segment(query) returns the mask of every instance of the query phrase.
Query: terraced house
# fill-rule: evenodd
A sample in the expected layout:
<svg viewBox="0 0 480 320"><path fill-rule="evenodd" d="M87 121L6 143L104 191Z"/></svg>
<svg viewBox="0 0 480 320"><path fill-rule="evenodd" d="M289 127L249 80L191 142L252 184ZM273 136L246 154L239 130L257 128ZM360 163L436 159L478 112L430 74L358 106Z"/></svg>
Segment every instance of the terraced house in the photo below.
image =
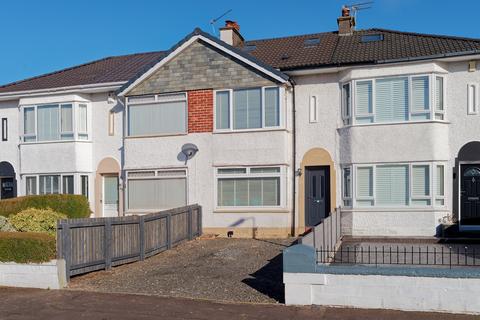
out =
<svg viewBox="0 0 480 320"><path fill-rule="evenodd" d="M434 236L441 224L457 224L461 230L480 228L480 132L479 97L480 75L477 64L480 58L480 40L379 29L355 30L355 19L345 10L338 20L338 31L262 40L245 40L235 22L227 21L218 38L196 29L169 50L107 58L67 69L5 85L0 88L0 113L2 132L0 147L1 198L25 194L74 193L88 196L95 216L138 214L193 203L203 205L203 232L225 235L232 230L235 236L282 236L301 233L320 222L333 208L341 207L343 228L347 234L369 236Z"/></svg>

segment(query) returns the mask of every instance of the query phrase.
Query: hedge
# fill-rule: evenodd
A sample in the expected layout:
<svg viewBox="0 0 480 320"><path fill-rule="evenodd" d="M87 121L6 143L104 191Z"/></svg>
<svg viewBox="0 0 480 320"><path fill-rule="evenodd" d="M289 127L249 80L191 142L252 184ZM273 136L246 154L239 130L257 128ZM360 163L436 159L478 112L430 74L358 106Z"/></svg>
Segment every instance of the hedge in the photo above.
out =
<svg viewBox="0 0 480 320"><path fill-rule="evenodd" d="M56 258L56 242L54 237L44 233L18 232L0 232L0 261L4 262L31 263L46 262Z"/></svg>
<svg viewBox="0 0 480 320"><path fill-rule="evenodd" d="M45 209L49 208L57 212L65 214L69 218L87 218L91 214L88 201L83 195L69 195L55 194L53 195L36 195L19 197L10 199L0 200L0 215L7 217L29 208Z"/></svg>

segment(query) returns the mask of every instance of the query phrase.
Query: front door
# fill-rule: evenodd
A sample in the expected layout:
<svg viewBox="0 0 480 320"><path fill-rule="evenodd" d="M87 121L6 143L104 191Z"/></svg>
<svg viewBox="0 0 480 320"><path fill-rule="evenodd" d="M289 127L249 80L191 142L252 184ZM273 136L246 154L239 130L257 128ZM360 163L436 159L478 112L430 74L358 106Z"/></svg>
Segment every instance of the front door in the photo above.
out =
<svg viewBox="0 0 480 320"><path fill-rule="evenodd" d="M460 188L461 198L460 225L465 227L472 226L480 226L480 164L462 164L461 167L461 190Z"/></svg>
<svg viewBox="0 0 480 320"><path fill-rule="evenodd" d="M1 178L0 181L0 199L4 199L13 198L15 195L14 189L15 190L14 178Z"/></svg>
<svg viewBox="0 0 480 320"><path fill-rule="evenodd" d="M103 206L103 216L106 217L118 216L119 193L118 192L118 176L114 176L107 175L103 177L103 200L102 198Z"/></svg>
<svg viewBox="0 0 480 320"><path fill-rule="evenodd" d="M328 216L330 208L330 174L328 166L317 166L313 167L305 167L305 223L307 227L311 227L320 223L322 219Z"/></svg>

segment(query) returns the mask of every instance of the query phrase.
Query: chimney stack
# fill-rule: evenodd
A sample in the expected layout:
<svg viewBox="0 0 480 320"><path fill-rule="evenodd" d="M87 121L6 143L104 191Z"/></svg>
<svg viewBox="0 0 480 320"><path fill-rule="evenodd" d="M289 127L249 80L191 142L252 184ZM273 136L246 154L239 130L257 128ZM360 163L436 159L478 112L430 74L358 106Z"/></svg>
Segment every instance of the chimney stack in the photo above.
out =
<svg viewBox="0 0 480 320"><path fill-rule="evenodd" d="M343 6L342 9L342 16L337 19L338 27L338 31L339 35L350 35L353 33L355 25L355 18L352 16L350 16L350 10L347 6Z"/></svg>
<svg viewBox="0 0 480 320"><path fill-rule="evenodd" d="M240 27L238 23L236 21L226 20L225 22L225 26L221 28L220 29L220 39L230 45L235 46L233 47L238 47L243 45L244 39L240 33Z"/></svg>

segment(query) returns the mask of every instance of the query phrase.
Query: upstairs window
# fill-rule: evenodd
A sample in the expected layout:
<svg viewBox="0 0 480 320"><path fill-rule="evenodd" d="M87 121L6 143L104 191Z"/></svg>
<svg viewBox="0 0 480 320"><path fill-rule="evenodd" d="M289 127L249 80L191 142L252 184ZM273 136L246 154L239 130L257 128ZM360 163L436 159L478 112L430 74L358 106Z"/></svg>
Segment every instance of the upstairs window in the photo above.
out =
<svg viewBox="0 0 480 320"><path fill-rule="evenodd" d="M445 120L445 86L443 77L436 75L417 75L413 76L405 76L371 79L356 80L342 85L342 115L344 124L396 123L400 122L415 121Z"/></svg>
<svg viewBox="0 0 480 320"><path fill-rule="evenodd" d="M138 97L128 97L128 136L153 136L179 134L183 134L187 133L187 98L185 93L178 94L168 94L152 96Z"/></svg>
<svg viewBox="0 0 480 320"><path fill-rule="evenodd" d="M265 87L261 88L255 88L228 90L220 90L215 92L215 127L217 131L243 130L269 128L279 127L281 119L281 109L280 88L276 87Z"/></svg>
<svg viewBox="0 0 480 320"><path fill-rule="evenodd" d="M23 107L23 142L39 142L65 140L75 140L75 138L83 140L88 139L87 122L87 104L83 103L78 104L74 103L66 103L62 104L53 104L30 106ZM77 109L77 117L79 120L76 133L74 125L75 111Z"/></svg>

